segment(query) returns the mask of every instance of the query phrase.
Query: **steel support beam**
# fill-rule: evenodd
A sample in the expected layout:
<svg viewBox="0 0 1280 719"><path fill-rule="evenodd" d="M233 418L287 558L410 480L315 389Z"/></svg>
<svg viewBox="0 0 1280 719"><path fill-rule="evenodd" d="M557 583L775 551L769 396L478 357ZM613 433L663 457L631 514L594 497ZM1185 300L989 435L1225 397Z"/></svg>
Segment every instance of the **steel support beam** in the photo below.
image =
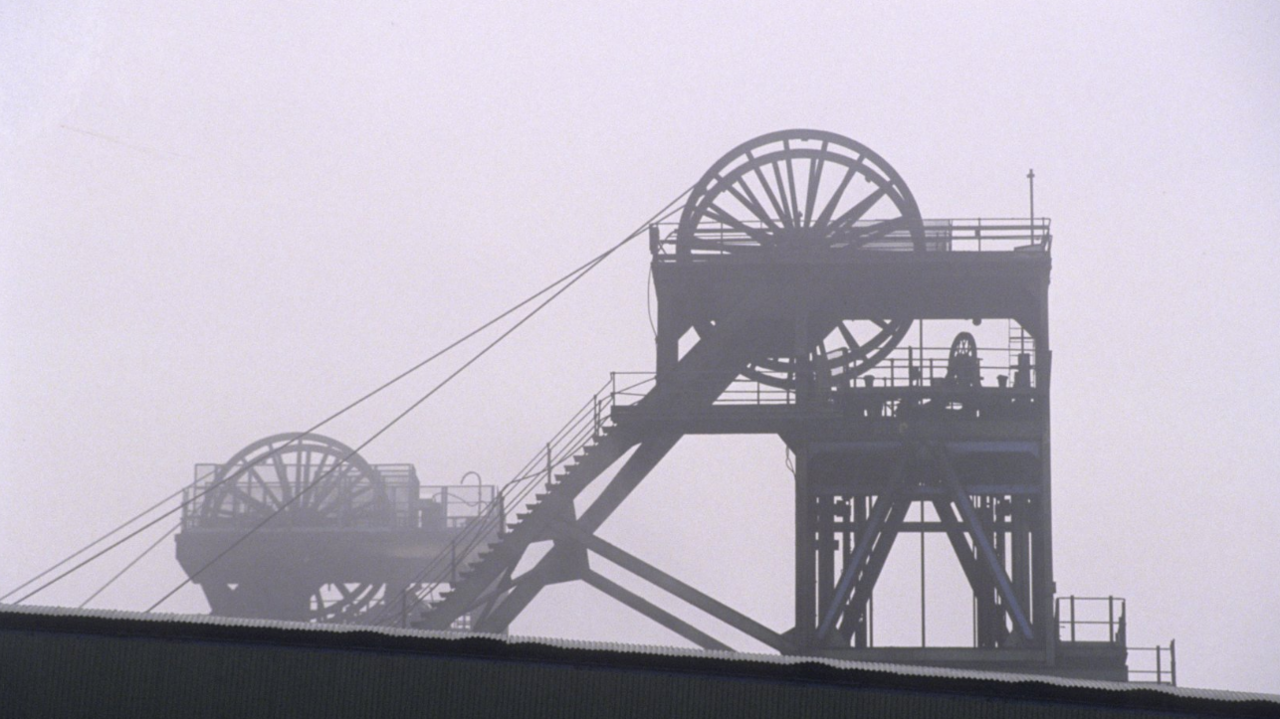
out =
<svg viewBox="0 0 1280 719"><path fill-rule="evenodd" d="M845 565L831 603L824 611L817 633L818 642L825 640L835 626L842 609L852 594L855 580L873 545L873 541L887 519L896 494L905 474L906 457L899 462L884 495L877 499L864 528L860 534L852 555Z"/></svg>
<svg viewBox="0 0 1280 719"><path fill-rule="evenodd" d="M1033 631L1024 609L1019 603L1003 564L997 556L982 524L960 483L949 460L944 451L939 450L938 463L942 469L944 478L953 493L953 499L970 530L979 554L984 560L1019 633L1027 640L1033 639Z"/></svg>
<svg viewBox="0 0 1280 719"><path fill-rule="evenodd" d="M552 528L562 537L579 544L588 550L645 580L730 626L784 654L791 649L790 643L781 635L747 616L671 576L599 537L583 531L573 524L561 523Z"/></svg>
<svg viewBox="0 0 1280 719"><path fill-rule="evenodd" d="M593 570L587 569L582 578L586 583L612 598L705 649L731 651L729 647L708 635L690 624L603 576Z"/></svg>
<svg viewBox="0 0 1280 719"><path fill-rule="evenodd" d="M867 565L859 575L854 587L853 594L844 613L846 619L851 616L855 618L859 615L870 598L872 592L911 505L911 500L906 497L898 497L893 501L883 528L875 540L875 544L867 558Z"/></svg>
<svg viewBox="0 0 1280 719"><path fill-rule="evenodd" d="M602 493L576 524L594 532L673 446L679 440L679 435L672 435L655 442L645 442L639 445ZM536 565L515 580L515 588L496 605L484 622L485 626L494 631L503 631L510 623L552 579L550 574L554 568L566 565L564 547L553 547ZM564 581L569 578L560 576L555 581Z"/></svg>
<svg viewBox="0 0 1280 719"><path fill-rule="evenodd" d="M968 582L976 596L981 590L983 579L982 568L975 557L971 546L965 538L965 532L962 524L956 516L951 502L938 499L934 499L933 504Z"/></svg>

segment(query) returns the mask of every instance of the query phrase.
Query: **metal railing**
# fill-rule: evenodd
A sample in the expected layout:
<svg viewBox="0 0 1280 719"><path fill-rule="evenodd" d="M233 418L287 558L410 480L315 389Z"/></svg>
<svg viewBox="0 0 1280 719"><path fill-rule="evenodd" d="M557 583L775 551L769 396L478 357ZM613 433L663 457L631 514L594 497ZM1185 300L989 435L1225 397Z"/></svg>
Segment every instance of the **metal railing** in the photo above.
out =
<svg viewBox="0 0 1280 719"><path fill-rule="evenodd" d="M382 623L404 621L403 616L423 604L437 600L444 586L455 584L458 573L474 562L474 554L495 536L506 534L517 514L535 502L538 490L548 485L556 473L613 425L611 411L619 394L615 379L611 377L610 381L601 387L498 492L488 511L471 519L451 542L448 548L430 561L409 583L410 587L398 601L401 608L399 616L391 613L381 619ZM447 580L423 581L431 576L448 576Z"/></svg>
<svg viewBox="0 0 1280 719"><path fill-rule="evenodd" d="M289 466L290 471L299 473L290 481L224 481L222 464L196 464L194 481L183 490L182 529L225 529L257 525L265 514L280 512L279 527L289 526L289 520L295 515L307 515L308 525L346 527L411 527L416 523L419 483L411 465L374 465L381 481L377 484L353 465L311 464ZM301 483L306 501L290 504ZM323 495L320 486L310 487L306 485L323 476Z"/></svg>
<svg viewBox="0 0 1280 719"><path fill-rule="evenodd" d="M1079 642L1098 642L1124 648L1130 661L1140 658L1145 666L1138 668L1128 667L1129 682L1176 685L1176 664L1175 643L1172 639L1168 646L1140 647L1127 647L1126 605L1124 597L1089 597L1067 596L1055 598L1055 616L1058 626L1058 641Z"/></svg>
<svg viewBox="0 0 1280 719"><path fill-rule="evenodd" d="M418 506L419 519L418 526L424 528L442 527L452 529L461 529L485 514L493 504L496 496L496 487L489 485L447 485L420 487Z"/></svg>
<svg viewBox="0 0 1280 719"><path fill-rule="evenodd" d="M1048 251L1053 243L1049 218L959 218L923 220L924 250L930 252L973 252ZM680 236L678 222L662 222L650 226L650 250L660 261L674 261L678 255L681 243L685 243L691 254L700 259L762 247L760 235L746 230L777 234L781 221L773 217L773 228L762 219L742 219L736 228L726 224L702 222L689 236ZM857 249L882 252L910 252L916 249L910 229L896 229L876 235L871 240L857 244ZM873 231L883 220L861 220L826 237L818 244L821 251L839 251L851 248L850 241ZM803 234L807 228L780 231ZM812 250L812 244L807 242L803 245Z"/></svg>
<svg viewBox="0 0 1280 719"><path fill-rule="evenodd" d="M866 389L944 389L958 386L951 374L950 348L936 347L921 349L910 347L896 349L874 367L854 377L817 367L811 385L816 398L834 403L844 393L858 394ZM735 378L713 402L714 406L737 405L792 405L796 403L795 375L754 371ZM1034 389L1038 383L1032 352L1015 354L1013 362L1001 361L985 364L979 361L983 353L1002 360L1010 355L1007 349L981 349L974 373L976 383L965 386L992 389ZM657 374L650 372L616 372L611 375L610 400L619 406L630 406L643 399L656 384ZM679 375L689 392L697 392L699 375L685 372ZM718 381L719 374L705 373L707 383ZM839 354L828 355L829 364L838 364Z"/></svg>
<svg viewBox="0 0 1280 719"><path fill-rule="evenodd" d="M1126 639L1125 599L1113 596L1103 597L1086 597L1068 596L1055 598L1055 614L1059 630L1059 640L1074 642L1081 641L1102 642L1124 646ZM1085 612L1085 619L1078 616L1080 611Z"/></svg>
<svg viewBox="0 0 1280 719"><path fill-rule="evenodd" d="M1168 646L1142 647L1127 647L1131 662L1136 657L1142 657L1147 668L1128 668L1129 681L1133 683L1146 683L1176 686L1176 640L1170 640Z"/></svg>
<svg viewBox="0 0 1280 719"><path fill-rule="evenodd" d="M368 482L354 467L341 469L339 474L325 479L325 485L337 485L327 490L334 500L325 499L325 511L335 514L330 522L319 522L317 526L402 529L460 528L487 511L495 498L496 488L490 485L450 486L421 486L412 464L371 465L380 479L380 492L352 493L353 485ZM183 492L182 529L232 529L255 525L262 520L264 512L272 511L296 489L295 484L278 481L245 483L233 486L220 484L222 464L196 464L194 481ZM332 469L331 465L311 464L299 468L305 477L318 476Z"/></svg>

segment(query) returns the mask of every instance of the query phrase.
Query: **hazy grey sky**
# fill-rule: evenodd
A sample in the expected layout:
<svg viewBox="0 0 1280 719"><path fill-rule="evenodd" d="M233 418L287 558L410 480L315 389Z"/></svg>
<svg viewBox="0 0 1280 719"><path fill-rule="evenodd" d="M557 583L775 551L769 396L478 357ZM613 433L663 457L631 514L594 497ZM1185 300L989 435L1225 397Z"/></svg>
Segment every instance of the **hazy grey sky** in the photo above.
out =
<svg viewBox="0 0 1280 719"><path fill-rule="evenodd" d="M306 427L623 236L738 143L768 130L805 126L845 133L877 150L905 177L927 218L1023 215L1028 167L1037 172L1037 211L1053 219L1055 561L1059 593L1127 596L1132 644L1178 643L1181 684L1280 692L1280 458L1276 414L1280 401L1280 183L1280 6L1273 3L984 3L980 5L785 2L584 4L304 3L85 3L36 3L0 10L0 396L0 590L6 590L190 479L194 462L222 462L256 437ZM503 482L613 370L650 369L654 344L646 315L646 249L638 244L619 255L365 454L373 462L415 462L425 482L453 483L468 469ZM605 536L779 629L789 626L792 536L789 479L777 438L685 439L603 531ZM648 642L675 638L583 586L547 590L512 631ZM183 578L168 544L94 605L144 608ZM354 445L460 361L461 355L328 430ZM142 546L40 596L44 602L77 604ZM203 612L202 595L188 587L164 608Z"/></svg>

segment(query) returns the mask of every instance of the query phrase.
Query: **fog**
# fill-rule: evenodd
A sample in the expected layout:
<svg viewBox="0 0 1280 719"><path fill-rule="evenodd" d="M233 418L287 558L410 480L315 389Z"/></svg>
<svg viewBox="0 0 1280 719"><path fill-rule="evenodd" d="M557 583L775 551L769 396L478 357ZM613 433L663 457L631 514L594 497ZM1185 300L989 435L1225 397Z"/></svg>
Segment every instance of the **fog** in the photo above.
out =
<svg viewBox="0 0 1280 719"><path fill-rule="evenodd" d="M1275 442L1280 391L1280 245L1272 238L1280 220L1280 6L1262 3L831 4L790 2L482 5L387 2L294 5L68 2L0 9L0 457L0 589L3 593L187 482L196 462L222 462L259 437L308 427L624 237L738 143L770 130L809 126L848 135L878 151L906 180L926 217L1024 216L1028 168L1036 169L1036 214L1052 218L1054 559L1058 594L1126 596L1131 646L1177 643L1180 685L1280 692L1280 443ZM652 370L654 350L647 295L648 248L633 242L362 453L372 462L414 462L425 484L457 483L468 470L504 483L614 370ZM603 536L778 630L791 626L792 481L778 438L685 438L603 529ZM554 585L512 626L513 633L665 644L682 640L584 585ZM470 356L465 347L323 430L355 446ZM89 605L143 610L184 579L168 542ZM147 545L143 536L27 602L77 605ZM891 593L918 607L918 583L909 567L876 590L885 636L918 637L918 609L908 609L896 630L882 607ZM930 599L962 579L942 543L930 555ZM930 636L967 640L967 605L930 619ZM201 592L188 585L159 611L207 612ZM913 535L894 554L919 552Z"/></svg>

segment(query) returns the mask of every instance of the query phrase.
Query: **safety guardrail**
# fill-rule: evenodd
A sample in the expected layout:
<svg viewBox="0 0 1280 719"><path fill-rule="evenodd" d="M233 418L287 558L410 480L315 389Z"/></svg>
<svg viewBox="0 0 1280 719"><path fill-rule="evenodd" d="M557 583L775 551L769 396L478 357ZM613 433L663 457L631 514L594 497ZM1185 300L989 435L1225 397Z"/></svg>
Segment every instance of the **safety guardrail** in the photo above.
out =
<svg viewBox="0 0 1280 719"><path fill-rule="evenodd" d="M460 528L486 512L495 499L496 488L490 485L446 486L421 486L413 466L408 464L372 465L381 481L382 495L363 494L360 499L346 498L347 503L386 502L386 512L352 513L333 526L341 527L413 529ZM289 497L295 489L294 485L278 481L249 482L244 486L227 486L222 491L221 465L205 463L195 465L195 479L183 492L182 529L233 529L260 523L263 507L272 507ZM352 487L362 480L354 469L338 468L334 476L326 480L338 497L353 494ZM311 464L298 468L309 477L336 471L329 465ZM207 510L206 503L217 503L223 512L213 517Z"/></svg>
<svg viewBox="0 0 1280 719"><path fill-rule="evenodd" d="M1058 626L1058 640L1065 642L1098 642L1124 648L1127 653L1129 662L1128 673L1130 682L1176 685L1176 644L1172 639L1168 646L1140 647L1127 647L1126 603L1124 598L1111 596L1100 597L1067 596L1055 598L1055 616Z"/></svg>
<svg viewBox="0 0 1280 719"><path fill-rule="evenodd" d="M923 220L922 248L930 252L972 252L1049 251L1053 242L1049 218L956 218ZM781 222L775 219L772 224L756 219L735 221L738 227L727 225L699 226L695 237L682 236L678 221L654 223L650 230L650 251L658 261L674 261L683 255L705 259L709 256L734 254L746 249L761 247L761 233L767 236L778 233ZM917 249L912 230L895 221L894 230L876 233L877 226L886 224L884 220L861 220L826 238L826 249L836 251L850 248L849 243L840 241L843 236L873 236L871 240L856 243L856 249L885 252L909 252ZM784 246L785 240L779 239L778 246ZM804 227L795 232L803 233Z"/></svg>
<svg viewBox="0 0 1280 719"><path fill-rule="evenodd" d="M956 388L1035 389L1039 383L1032 352L1014 353L1013 361L1008 361L1010 349L981 349L970 382L960 386L953 372L949 356L950 348L937 347L896 349L872 368L855 376L845 376L824 371L820 364L807 384L816 397L825 397L833 401L839 393L873 389L941 389ZM732 405L791 405L796 403L795 375L757 370L750 370L732 381L713 403L717 406ZM658 381L654 372L614 372L608 389L610 402L619 406L633 405L648 394ZM696 391L699 375L683 371L679 376L682 383L689 391ZM830 363L839 366L840 355L834 353L828 357ZM988 364L981 361L983 354L998 359ZM718 382L718 375L707 373L707 382Z"/></svg>
<svg viewBox="0 0 1280 719"><path fill-rule="evenodd" d="M409 613L437 599L445 585L451 585L459 572L467 566L484 544L506 533L516 515L534 501L538 490L548 485L559 469L613 424L611 411L618 394L613 377L599 389L498 492L488 511L470 520L450 543L448 547L427 564L409 583L409 588L387 603L386 610L374 622L387 624L404 623ZM448 576L447 580L422 581L431 576Z"/></svg>

